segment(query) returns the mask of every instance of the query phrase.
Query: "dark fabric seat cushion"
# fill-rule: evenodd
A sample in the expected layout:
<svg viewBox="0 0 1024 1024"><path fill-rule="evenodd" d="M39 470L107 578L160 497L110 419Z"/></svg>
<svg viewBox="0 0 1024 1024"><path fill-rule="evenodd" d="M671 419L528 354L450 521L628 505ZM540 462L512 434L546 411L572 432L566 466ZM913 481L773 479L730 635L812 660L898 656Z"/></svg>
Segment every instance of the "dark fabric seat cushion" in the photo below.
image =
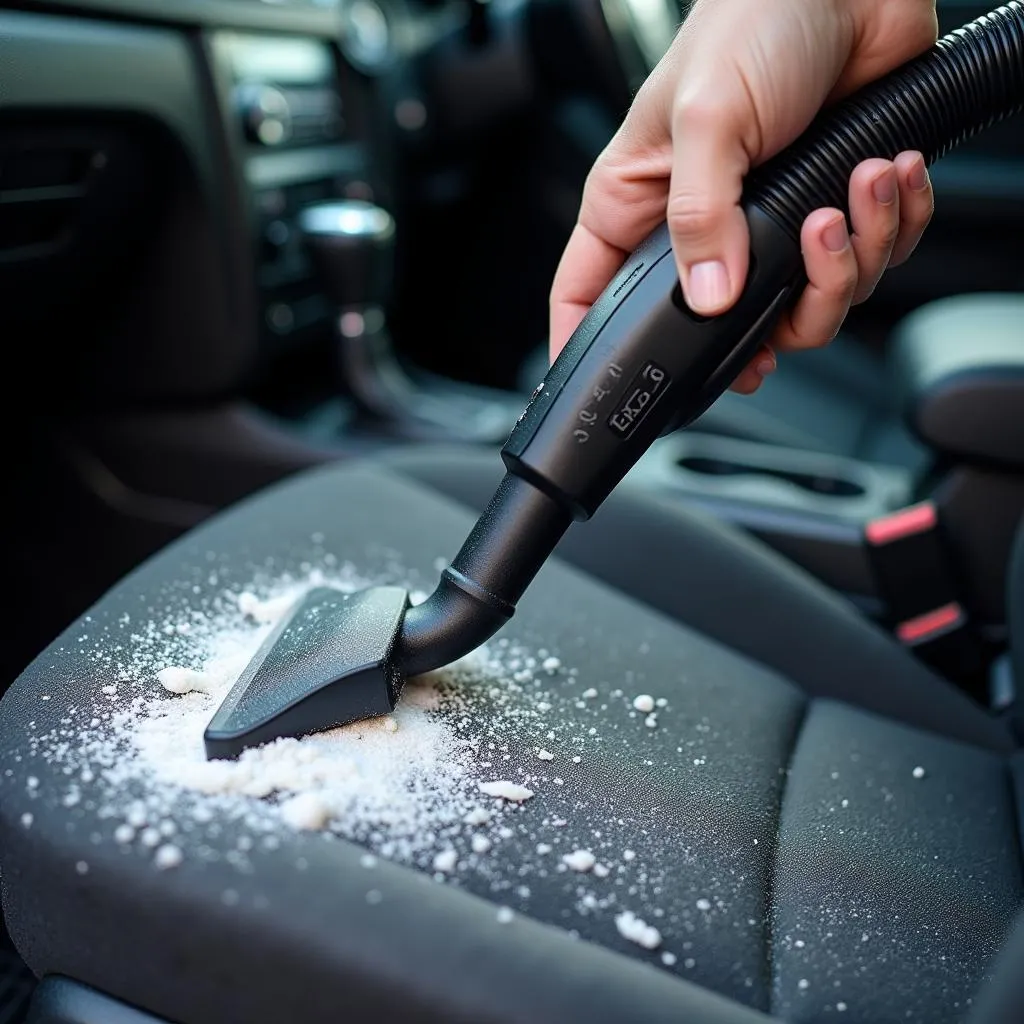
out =
<svg viewBox="0 0 1024 1024"><path fill-rule="evenodd" d="M155 872L150 856L115 843L89 781L81 780L82 800L65 806L66 775L32 740L98 700L94 650L132 644L132 616L246 585L259 571L296 572L310 559L311 540L370 575L400 574L429 586L437 557L454 554L472 523L473 513L388 469L336 467L302 475L232 509L166 550L130 576L28 668L0 703L0 868L10 932L35 971L68 975L182 1024L295 1020L543 1021L698 1021L744 1024L771 1013L793 1021L916 1020L936 1024L963 1019L1024 896L1008 738L998 726L931 677L906 671L916 699L903 699L898 722L859 707L844 681L845 702L830 698L827 661L819 661L817 690L733 650L664 614L557 560L545 566L505 633L532 648L547 648L577 672L555 697L550 719L575 736L600 720L577 692L584 686L663 694L669 705L657 730L627 718L605 734L578 768L529 716L509 741L510 767L537 772L537 744L554 745L564 786L545 786L517 815L515 832L496 854L511 865L527 863L553 815L561 815L573 843L635 848L645 876L625 874L634 891L608 883L609 909L580 914L580 878L571 872L531 878L528 890L495 893L487 874L464 871L456 887L400 865L379 864L372 883L381 898L370 904L358 846L317 835L285 834L275 849L254 848L245 872L223 854L237 847L241 822L192 823L177 836L185 858L175 871ZM700 590L702 572L718 578L770 570L742 542L722 532L697 571L666 539L657 569ZM621 938L612 922L620 908L657 920L673 964ZM868 642L862 693L872 693L876 667L887 690L898 691L902 676ZM791 586L783 579L776 600L813 602L808 581ZM767 610L744 604L737 589L736 619L749 621ZM511 925L497 921L496 900L519 912ZM796 649L805 635L791 631L784 643Z"/></svg>

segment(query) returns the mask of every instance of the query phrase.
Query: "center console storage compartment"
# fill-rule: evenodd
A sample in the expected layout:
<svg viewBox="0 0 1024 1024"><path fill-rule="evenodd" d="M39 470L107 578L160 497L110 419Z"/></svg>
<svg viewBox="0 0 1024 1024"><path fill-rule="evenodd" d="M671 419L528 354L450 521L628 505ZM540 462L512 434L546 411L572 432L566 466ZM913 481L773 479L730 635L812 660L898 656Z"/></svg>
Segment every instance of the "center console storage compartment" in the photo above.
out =
<svg viewBox="0 0 1024 1024"><path fill-rule="evenodd" d="M749 531L830 585L850 596L872 614L880 612L871 568L863 548L863 524L913 502L914 484L910 471L835 456L684 430L659 440L627 478L628 485L679 497Z"/></svg>

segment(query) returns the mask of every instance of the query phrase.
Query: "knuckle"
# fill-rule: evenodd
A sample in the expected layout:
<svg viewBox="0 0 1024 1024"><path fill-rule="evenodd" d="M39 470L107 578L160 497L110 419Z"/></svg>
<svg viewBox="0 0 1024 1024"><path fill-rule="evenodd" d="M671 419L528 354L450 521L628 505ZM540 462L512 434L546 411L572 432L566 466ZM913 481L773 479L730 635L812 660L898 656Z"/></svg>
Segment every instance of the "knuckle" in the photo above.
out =
<svg viewBox="0 0 1024 1024"><path fill-rule="evenodd" d="M793 327L786 338L785 349L796 352L805 351L809 349L820 347L825 342L818 339L824 333L818 329L810 330L804 324L799 327Z"/></svg>
<svg viewBox="0 0 1024 1024"><path fill-rule="evenodd" d="M695 241L703 241L715 236L721 221L721 212L708 196L687 190L674 193L670 198L667 206L666 217L671 235Z"/></svg>
<svg viewBox="0 0 1024 1024"><path fill-rule="evenodd" d="M843 311L837 311L832 319L822 324L820 328L814 335L813 339L808 342L808 346L814 348L822 348L834 341L840 332L845 315Z"/></svg>
<svg viewBox="0 0 1024 1024"><path fill-rule="evenodd" d="M821 346L827 343L827 336L831 320L820 311L811 312L798 310L796 315L788 317L781 323L775 339L776 348L783 351L803 351Z"/></svg>
<svg viewBox="0 0 1024 1024"><path fill-rule="evenodd" d="M721 99L706 91L691 91L676 95L672 108L672 125L674 132L686 133L719 128L728 111Z"/></svg>
<svg viewBox="0 0 1024 1024"><path fill-rule="evenodd" d="M609 160L602 155L593 165L585 178L582 194L582 204L592 205L602 195L614 188L617 179Z"/></svg>

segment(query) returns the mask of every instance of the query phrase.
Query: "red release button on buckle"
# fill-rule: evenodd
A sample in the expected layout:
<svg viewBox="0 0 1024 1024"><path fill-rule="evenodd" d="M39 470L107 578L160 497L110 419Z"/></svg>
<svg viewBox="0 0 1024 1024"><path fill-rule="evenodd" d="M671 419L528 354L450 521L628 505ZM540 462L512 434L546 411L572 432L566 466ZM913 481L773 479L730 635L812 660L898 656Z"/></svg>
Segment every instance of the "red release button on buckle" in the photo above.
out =
<svg viewBox="0 0 1024 1024"><path fill-rule="evenodd" d="M894 513L874 520L865 525L865 539L873 546L884 545L937 528L938 519L935 505L929 501L902 509Z"/></svg>
<svg viewBox="0 0 1024 1024"><path fill-rule="evenodd" d="M908 646L915 646L931 641L964 625L966 619L964 611L958 602L951 602L898 624L896 628L896 635L901 642Z"/></svg>

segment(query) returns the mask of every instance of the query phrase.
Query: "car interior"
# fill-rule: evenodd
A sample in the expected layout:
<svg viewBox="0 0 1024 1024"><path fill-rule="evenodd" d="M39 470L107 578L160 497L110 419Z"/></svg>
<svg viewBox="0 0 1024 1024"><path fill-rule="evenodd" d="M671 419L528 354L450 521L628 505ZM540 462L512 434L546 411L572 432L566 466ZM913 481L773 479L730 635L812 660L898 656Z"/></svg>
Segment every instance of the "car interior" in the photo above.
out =
<svg viewBox="0 0 1024 1024"><path fill-rule="evenodd" d="M690 427L658 438L590 522L573 524L524 597L465 712L470 746L492 739L538 797L500 803L501 837L478 838L455 873L427 846L389 857L386 836L327 828L261 832L274 792L200 819L172 801L155 821L131 822L141 778L118 768L123 748L79 747L79 722L135 721L162 665L137 653L189 638L183 608L221 609L223 597L350 566L358 579L430 591L502 480L500 450L548 370L547 294L589 171L686 14L674 0L0 0L0 333L5 343L8 524L0 539L8 582L0 673L0 1024L223 1024L228 1021L701 1021L1011 1022L1024 1016L1024 292L1024 115L991 127L932 166L936 215L912 259L887 275L826 349L781 356L779 371L752 397L727 392ZM990 4L940 0L942 34L986 13ZM557 871L535 867L552 848L571 857Z"/></svg>

